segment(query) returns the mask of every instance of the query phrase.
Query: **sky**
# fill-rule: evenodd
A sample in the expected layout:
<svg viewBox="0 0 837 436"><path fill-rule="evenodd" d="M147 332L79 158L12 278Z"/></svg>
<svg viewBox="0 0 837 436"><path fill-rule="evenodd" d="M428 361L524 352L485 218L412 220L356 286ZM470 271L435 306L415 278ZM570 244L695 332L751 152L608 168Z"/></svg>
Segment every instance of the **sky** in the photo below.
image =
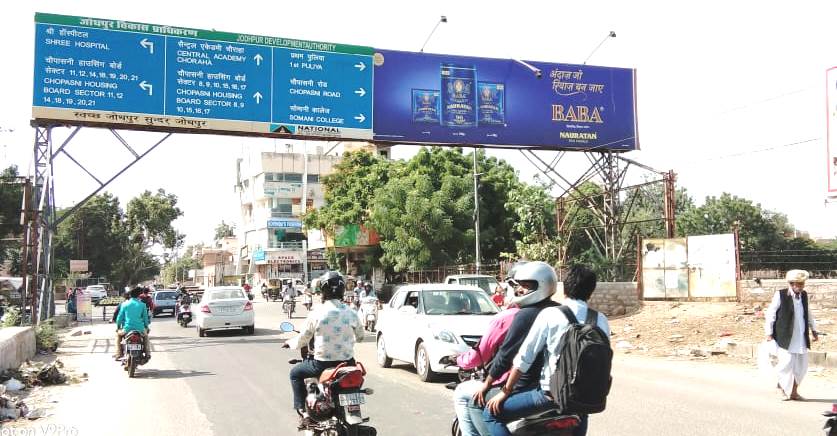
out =
<svg viewBox="0 0 837 436"><path fill-rule="evenodd" d="M699 205L705 197L727 192L753 200L765 208L788 215L791 224L815 237L837 237L837 203L826 204L827 174L826 69L837 65L836 2L802 1L792 2L756 1L645 2L603 1L567 2L450 1L394 2L341 1L271 2L240 0L217 8L214 3L185 0L132 2L64 1L7 2L0 20L0 34L5 42L0 82L4 84L0 106L0 165L17 164L24 173L31 170L34 129L30 127L34 46L34 12L43 12L358 45L417 52L442 14L449 19L436 30L426 47L425 52L581 64L611 30L617 33L591 55L588 64L636 69L640 149L624 156L662 171L675 170L679 187L685 187ZM134 196L161 188L177 195L184 214L175 224L189 243L210 242L218 222L237 222L240 218L235 182L235 159L245 153L286 150L287 140L175 134L105 188L119 197L123 206ZM82 129L66 150L100 179L109 179L133 157L106 129ZM98 185L63 155L55 161L56 205L65 208L86 197ZM496 150L488 153L511 163L527 181L539 172L517 151ZM164 134L122 131L127 142L141 153ZM562 160L558 170L569 176L585 169L583 156L572 155ZM395 146L393 158L410 158L417 150L416 146ZM69 134L70 128L54 129L56 146ZM551 161L555 152L538 152L545 161Z"/></svg>

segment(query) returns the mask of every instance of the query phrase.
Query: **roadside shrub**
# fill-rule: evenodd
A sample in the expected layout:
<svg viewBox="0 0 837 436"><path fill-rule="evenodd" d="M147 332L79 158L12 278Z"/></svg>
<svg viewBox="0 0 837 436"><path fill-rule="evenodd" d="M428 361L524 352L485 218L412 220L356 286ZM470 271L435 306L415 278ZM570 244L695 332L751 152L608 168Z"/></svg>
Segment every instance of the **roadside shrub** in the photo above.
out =
<svg viewBox="0 0 837 436"><path fill-rule="evenodd" d="M36 343L38 350L46 350L55 351L58 346L58 336L56 331L51 322L45 322L38 325L36 329Z"/></svg>
<svg viewBox="0 0 837 436"><path fill-rule="evenodd" d="M0 326L5 327L9 327L20 326L22 318L19 307L10 307L7 308L0 324Z"/></svg>

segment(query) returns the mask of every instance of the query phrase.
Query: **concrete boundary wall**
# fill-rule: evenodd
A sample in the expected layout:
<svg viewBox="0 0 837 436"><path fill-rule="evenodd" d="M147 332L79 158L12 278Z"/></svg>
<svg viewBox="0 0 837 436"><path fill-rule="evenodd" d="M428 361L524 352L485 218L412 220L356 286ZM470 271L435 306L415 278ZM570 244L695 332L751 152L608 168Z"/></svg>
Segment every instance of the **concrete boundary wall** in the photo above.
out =
<svg viewBox="0 0 837 436"><path fill-rule="evenodd" d="M588 303L593 308L603 313L609 317L622 315L637 311L641 305L638 295L636 282L599 282ZM559 283L559 293L557 291L555 300L558 301L558 296L563 295L563 283Z"/></svg>
<svg viewBox="0 0 837 436"><path fill-rule="evenodd" d="M788 283L784 280L774 279L769 280L763 279L760 285L753 280L743 280L739 281L740 291L740 302L747 304L760 304L767 307L776 291L788 287ZM837 308L837 280L821 279L811 279L806 282L805 288L809 296L809 301L813 309L830 309Z"/></svg>
<svg viewBox="0 0 837 436"><path fill-rule="evenodd" d="M14 369L20 366L23 362L35 356L36 348L35 330L31 327L6 327L0 329L0 372L9 369Z"/></svg>

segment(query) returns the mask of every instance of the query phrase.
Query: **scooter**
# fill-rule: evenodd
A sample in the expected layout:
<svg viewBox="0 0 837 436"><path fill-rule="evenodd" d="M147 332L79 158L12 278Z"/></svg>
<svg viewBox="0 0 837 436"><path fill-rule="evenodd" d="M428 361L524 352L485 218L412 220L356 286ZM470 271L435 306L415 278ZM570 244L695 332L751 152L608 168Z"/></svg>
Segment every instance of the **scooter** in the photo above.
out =
<svg viewBox="0 0 837 436"><path fill-rule="evenodd" d="M178 303L177 310L177 321L180 326L186 328L192 320L192 316L189 303Z"/></svg>
<svg viewBox="0 0 837 436"><path fill-rule="evenodd" d="M305 380L307 395L305 403L305 408L313 422L302 429L306 436L327 436L336 435L367 436L376 436L377 432L374 427L361 425L369 421L369 417L363 418L360 405L365 404L367 395L372 395L374 391L370 388L362 388L366 373L364 366L358 361L356 366L348 366L343 363L334 368L327 369L320 375L319 379L311 378ZM294 365L303 361L313 359L313 355L308 352L309 347L302 347L301 352L301 359L290 359L287 363ZM290 322L282 322L279 329L286 334L292 332L299 333Z"/></svg>
<svg viewBox="0 0 837 436"><path fill-rule="evenodd" d="M574 430L581 422L579 417L575 415L561 415L555 410L546 410L508 423L507 427L512 435L519 436L571 436ZM460 384L468 380L484 380L478 368L468 370L459 369L458 381L446 383L445 388L453 390ZM458 417L454 417L451 427L451 436L462 436L459 426ZM455 356L446 356L440 359L440 363L449 366L455 366Z"/></svg>
<svg viewBox="0 0 837 436"><path fill-rule="evenodd" d="M122 364L124 368L128 373L129 379L134 377L137 366L143 365L148 362L149 357L145 352L143 335L138 331L133 331L129 331L123 338L121 346L123 346L123 355Z"/></svg>
<svg viewBox="0 0 837 436"><path fill-rule="evenodd" d="M375 331L375 327L377 320L378 314L379 300L375 297L366 297L362 299L359 311L360 318L363 323L366 330L371 332Z"/></svg>

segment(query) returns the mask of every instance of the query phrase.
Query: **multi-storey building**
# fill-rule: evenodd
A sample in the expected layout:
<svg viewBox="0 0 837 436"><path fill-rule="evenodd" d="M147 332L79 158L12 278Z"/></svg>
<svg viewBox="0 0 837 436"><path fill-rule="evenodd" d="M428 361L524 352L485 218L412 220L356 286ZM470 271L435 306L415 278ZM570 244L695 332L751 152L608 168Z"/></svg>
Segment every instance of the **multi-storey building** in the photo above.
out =
<svg viewBox="0 0 837 436"><path fill-rule="evenodd" d="M303 278L306 282L324 271L326 267L322 254L324 243L318 232L304 232L301 217L305 211L322 205L324 201L321 178L333 172L333 168L340 159L337 155L324 155L318 145L314 154L292 153L290 147L288 152L263 152L238 160L236 189L240 197L242 220L237 232L240 242L240 272L252 285L258 285L269 279L290 277Z"/></svg>

